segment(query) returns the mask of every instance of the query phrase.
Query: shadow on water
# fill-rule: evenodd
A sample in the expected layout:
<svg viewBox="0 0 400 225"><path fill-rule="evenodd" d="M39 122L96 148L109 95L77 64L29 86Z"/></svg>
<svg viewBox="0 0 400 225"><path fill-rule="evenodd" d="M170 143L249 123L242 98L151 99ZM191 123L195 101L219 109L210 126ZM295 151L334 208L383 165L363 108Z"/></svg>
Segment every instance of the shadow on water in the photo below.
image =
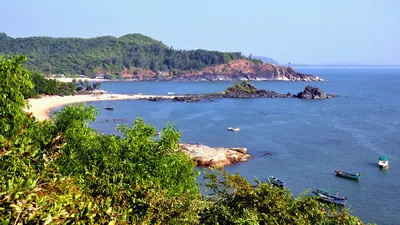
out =
<svg viewBox="0 0 400 225"><path fill-rule="evenodd" d="M281 115L286 113L283 112L263 112L259 111L258 113L257 111L257 115Z"/></svg>
<svg viewBox="0 0 400 225"><path fill-rule="evenodd" d="M378 163L372 162L366 162L365 165L372 168L375 167L376 169L377 170L381 172L385 172L389 171L389 167L391 166L389 166L385 168L379 166Z"/></svg>
<svg viewBox="0 0 400 225"><path fill-rule="evenodd" d="M255 156L254 158L265 158L267 157L279 155L277 154L279 153L275 152L263 151L265 152L261 152L261 154Z"/></svg>
<svg viewBox="0 0 400 225"><path fill-rule="evenodd" d="M300 143L309 144L317 144L321 145L332 144L341 144L345 141L344 140L336 139L331 138L331 139L314 140L310 140L304 139L299 141Z"/></svg>
<svg viewBox="0 0 400 225"><path fill-rule="evenodd" d="M343 182L350 182L358 184L361 182L357 179L351 179L343 177L337 176L339 175L333 175L335 176L335 180L340 180L338 181L343 180L345 181ZM361 176L362 178L362 174L360 174Z"/></svg>
<svg viewBox="0 0 400 225"><path fill-rule="evenodd" d="M375 162L365 162L366 165L370 167L374 167L379 168L378 164Z"/></svg>
<svg viewBox="0 0 400 225"><path fill-rule="evenodd" d="M389 167L384 168L382 167L378 167L379 171L385 172L389 171Z"/></svg>

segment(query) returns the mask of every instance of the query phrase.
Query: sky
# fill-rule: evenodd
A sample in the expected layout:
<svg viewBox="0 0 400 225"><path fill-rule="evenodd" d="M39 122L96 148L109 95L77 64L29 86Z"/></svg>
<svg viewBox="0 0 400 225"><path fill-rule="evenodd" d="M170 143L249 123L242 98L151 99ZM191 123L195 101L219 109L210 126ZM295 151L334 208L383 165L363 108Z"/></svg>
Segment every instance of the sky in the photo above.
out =
<svg viewBox="0 0 400 225"><path fill-rule="evenodd" d="M57 37L83 37L88 38L107 35L118 37L130 33L141 33L149 36L177 49L203 49L230 52L240 52L257 56L271 57L283 64L290 62L294 64L353 64L376 65L400 65L400 0L240 0L109 0L0 0L0 31L12 37L46 36Z"/></svg>

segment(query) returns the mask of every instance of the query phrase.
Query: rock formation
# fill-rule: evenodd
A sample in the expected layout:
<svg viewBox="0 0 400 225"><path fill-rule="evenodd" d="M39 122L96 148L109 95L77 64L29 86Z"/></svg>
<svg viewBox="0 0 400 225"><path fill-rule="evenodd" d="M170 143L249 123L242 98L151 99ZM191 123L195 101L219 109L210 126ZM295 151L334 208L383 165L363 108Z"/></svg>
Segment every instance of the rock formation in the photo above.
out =
<svg viewBox="0 0 400 225"><path fill-rule="evenodd" d="M296 95L291 94L290 92L286 94L281 94L277 92L273 91L265 90L258 90L255 86L251 84L247 81L243 81L242 83L237 83L233 86L229 87L223 92L219 92L208 94L192 94L176 96L172 98L173 101L180 102L197 102L203 100L210 100L221 98L288 98L311 99L318 99L333 98L339 96L334 94L325 94L321 89L312 87L308 85L304 90ZM148 100L153 101L159 101L170 100L161 96L156 97L148 98Z"/></svg>
<svg viewBox="0 0 400 225"><path fill-rule="evenodd" d="M309 85L305 87L305 89L301 92L299 92L296 96L297 98L304 99L318 99L333 98L338 96L339 95L331 94L326 94L325 92L318 88L312 87Z"/></svg>
<svg viewBox="0 0 400 225"><path fill-rule="evenodd" d="M253 85L246 81L241 82L243 83L236 83L236 84L232 86L227 88L221 95L223 98L286 98L290 98L294 96L290 93L286 94L281 94L277 92L273 91L265 90L259 90Z"/></svg>
<svg viewBox="0 0 400 225"><path fill-rule="evenodd" d="M323 79L318 77L319 76L314 76L297 72L294 68L286 66L280 66L270 63L265 64L263 63L259 63L247 60L240 59L238 60L234 60L227 63L214 66L208 67L203 70L178 76L173 76L169 78L166 77L165 79L170 79L176 81L237 81L241 80L262 81L272 80L293 81L323 81Z"/></svg>
<svg viewBox="0 0 400 225"><path fill-rule="evenodd" d="M218 166L224 166L239 162L243 162L247 160L253 156L247 154L247 148L213 148L200 144L188 144L180 143L180 149L184 152L188 154L190 158L194 160L195 164L198 166L211 166L209 167Z"/></svg>
<svg viewBox="0 0 400 225"><path fill-rule="evenodd" d="M179 144L181 150L187 154L188 154L191 159L195 162L196 166L211 166L209 167L218 166L224 166L229 165L234 163L243 162L252 157L251 155L247 154L247 148L212 148L205 145L199 144Z"/></svg>

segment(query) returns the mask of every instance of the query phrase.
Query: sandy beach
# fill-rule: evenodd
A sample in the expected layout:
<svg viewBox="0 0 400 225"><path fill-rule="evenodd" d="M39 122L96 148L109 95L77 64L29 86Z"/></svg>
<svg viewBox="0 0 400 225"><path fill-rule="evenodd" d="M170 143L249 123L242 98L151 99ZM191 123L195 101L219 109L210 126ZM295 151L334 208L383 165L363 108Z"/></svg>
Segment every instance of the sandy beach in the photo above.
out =
<svg viewBox="0 0 400 225"><path fill-rule="evenodd" d="M45 96L41 98L37 99L28 99L29 105L30 105L29 109L26 109L27 112L32 112L35 117L39 120L43 120L50 119L50 113L52 109L65 105L69 104L78 103L99 101L112 100L133 100L148 99L154 97L162 97L167 99L171 99L176 96L168 96L162 95L164 96L152 95L133 95L111 94L103 94L101 95L85 95L63 96L65 97L57 96Z"/></svg>
<svg viewBox="0 0 400 225"><path fill-rule="evenodd" d="M105 82L110 81L112 80L105 79L89 78L47 78L50 79L54 79L61 82L71 82L75 79L77 81L82 81L84 82L86 80L90 82Z"/></svg>

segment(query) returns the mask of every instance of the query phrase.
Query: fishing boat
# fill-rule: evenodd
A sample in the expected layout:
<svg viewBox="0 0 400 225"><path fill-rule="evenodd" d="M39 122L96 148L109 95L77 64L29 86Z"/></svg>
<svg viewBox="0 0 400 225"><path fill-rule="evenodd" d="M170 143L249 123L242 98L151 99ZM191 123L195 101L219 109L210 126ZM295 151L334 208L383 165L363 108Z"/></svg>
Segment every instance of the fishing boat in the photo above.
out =
<svg viewBox="0 0 400 225"><path fill-rule="evenodd" d="M105 109L108 110L114 110L114 107L112 106L106 106Z"/></svg>
<svg viewBox="0 0 400 225"><path fill-rule="evenodd" d="M317 197L318 200L323 201L329 203L331 203L345 206L347 202L347 197L340 197L334 196L327 191L321 189L317 189L312 192Z"/></svg>
<svg viewBox="0 0 400 225"><path fill-rule="evenodd" d="M276 177L272 176L268 176L268 178L269 182L273 184L274 185L278 186L279 187L285 187L285 182L280 180Z"/></svg>
<svg viewBox="0 0 400 225"><path fill-rule="evenodd" d="M379 160L378 165L383 168L387 168L389 164L388 159L388 157L386 156L383 156L379 157Z"/></svg>
<svg viewBox="0 0 400 225"><path fill-rule="evenodd" d="M238 131L241 129L237 127L228 127L228 130L231 131Z"/></svg>
<svg viewBox="0 0 400 225"><path fill-rule="evenodd" d="M343 177L345 178L358 180L359 179L361 174L358 173L356 174L349 173L341 171L336 169L335 171L337 176Z"/></svg>

